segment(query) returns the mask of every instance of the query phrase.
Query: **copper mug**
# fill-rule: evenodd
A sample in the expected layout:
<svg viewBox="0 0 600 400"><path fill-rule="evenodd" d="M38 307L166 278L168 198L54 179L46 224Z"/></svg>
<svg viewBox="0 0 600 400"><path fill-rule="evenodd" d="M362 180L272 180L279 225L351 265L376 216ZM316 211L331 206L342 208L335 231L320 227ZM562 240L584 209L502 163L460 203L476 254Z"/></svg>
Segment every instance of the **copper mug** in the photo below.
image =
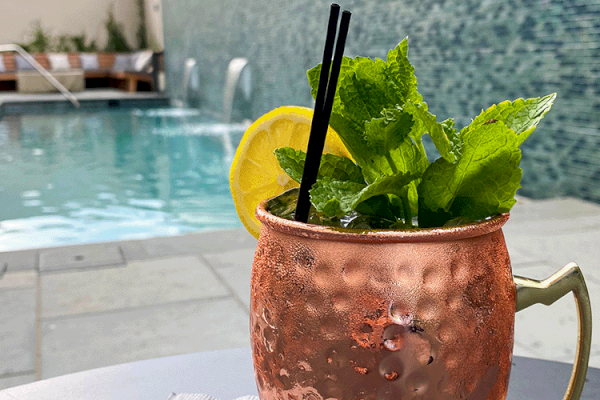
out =
<svg viewBox="0 0 600 400"><path fill-rule="evenodd" d="M570 291L574 292L579 314L579 338L576 359L565 399L579 399L585 379L591 343L591 309L585 282L578 267L571 263L543 282L512 276L509 256L501 228L510 217L507 213L473 225L407 231L367 231L359 233L290 221L269 214L263 201L255 212L262 226L252 268L250 326L254 368L261 400L457 399L498 400L506 398L513 349L515 312L537 303L550 304Z"/></svg>

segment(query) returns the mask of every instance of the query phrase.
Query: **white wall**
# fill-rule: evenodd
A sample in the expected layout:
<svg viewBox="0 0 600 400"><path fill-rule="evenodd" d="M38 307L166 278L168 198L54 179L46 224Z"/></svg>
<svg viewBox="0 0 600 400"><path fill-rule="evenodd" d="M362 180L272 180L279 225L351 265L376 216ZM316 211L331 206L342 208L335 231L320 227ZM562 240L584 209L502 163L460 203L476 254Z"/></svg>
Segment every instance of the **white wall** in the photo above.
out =
<svg viewBox="0 0 600 400"><path fill-rule="evenodd" d="M78 35L85 32L88 42L95 39L100 50L106 45L106 30L103 22L107 21L109 6L113 4L113 13L117 21L123 25L124 31L128 44L134 48L138 46L136 35L139 24L139 15L137 0L0 0L0 44L29 42L31 38L27 36L32 30L31 26L32 22L39 19L45 31L50 32L54 38L64 34L71 35Z"/></svg>
<svg viewBox="0 0 600 400"><path fill-rule="evenodd" d="M159 51L164 50L164 32L163 28L162 5L161 0L145 0L145 13L148 47L155 51Z"/></svg>

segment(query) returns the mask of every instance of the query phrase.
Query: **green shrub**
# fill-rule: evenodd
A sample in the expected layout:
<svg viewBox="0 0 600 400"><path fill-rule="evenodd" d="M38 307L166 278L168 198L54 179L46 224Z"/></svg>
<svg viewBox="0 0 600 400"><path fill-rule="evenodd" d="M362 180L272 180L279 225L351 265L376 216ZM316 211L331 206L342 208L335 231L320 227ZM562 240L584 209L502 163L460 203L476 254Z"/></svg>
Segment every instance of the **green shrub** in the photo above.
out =
<svg viewBox="0 0 600 400"><path fill-rule="evenodd" d="M108 13L108 18L105 22L105 26L107 31L108 36L107 43L104 50L107 52L130 52L131 48L128 43L123 32L123 28L122 24L119 24L114 17L112 5Z"/></svg>

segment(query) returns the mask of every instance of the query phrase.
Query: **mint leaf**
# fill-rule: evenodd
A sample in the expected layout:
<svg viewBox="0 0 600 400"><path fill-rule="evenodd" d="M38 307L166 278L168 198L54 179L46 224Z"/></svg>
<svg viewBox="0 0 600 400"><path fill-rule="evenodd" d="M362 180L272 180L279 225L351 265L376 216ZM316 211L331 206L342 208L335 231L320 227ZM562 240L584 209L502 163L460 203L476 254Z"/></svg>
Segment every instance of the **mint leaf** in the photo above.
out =
<svg viewBox="0 0 600 400"><path fill-rule="evenodd" d="M441 157L427 169L418 188L419 194L419 227L441 226L450 219L460 217L471 220L478 220L495 214L509 211L515 202L514 196L520 185L521 171L518 167L521 157L516 135L503 123L499 121L491 124L482 125L463 133L463 153L457 163L450 163Z"/></svg>
<svg viewBox="0 0 600 400"><path fill-rule="evenodd" d="M340 97L340 88L342 79L346 76L350 74L352 69L357 61L348 57L343 57L338 82L338 87L335 94L331 117L330 124L335 129L339 128L341 132L346 132L345 137L341 137L346 147L356 160L355 154L360 153L360 148L365 146L366 144L362 137L364 129L364 121L357 116L345 112ZM306 72L307 74L313 98L316 98L319 82L322 64L319 64Z"/></svg>
<svg viewBox="0 0 600 400"><path fill-rule="evenodd" d="M346 112L340 98L340 90L341 82L355 64L354 60L344 56L342 60L340 75L330 118L330 124L339 135L345 146L360 167L364 168L368 163L369 147L367 142L364 137L364 121L358 117ZM308 71L308 78L312 90L312 94L315 99L318 88L321 67L321 63ZM366 171L367 175L372 175L372 171Z"/></svg>
<svg viewBox="0 0 600 400"><path fill-rule="evenodd" d="M457 160L460 153L460 149L461 143L456 131L453 127L454 123L453 120L447 120L442 123L437 122L436 116L427 111L427 106L425 103L419 104L408 103L407 108L413 115L415 122L410 136L419 143L423 134L428 133L442 157L451 163Z"/></svg>
<svg viewBox="0 0 600 400"><path fill-rule="evenodd" d="M399 171L412 174L417 174L421 175L428 166L429 162L423 149L408 138L407 138L395 149L390 152L390 155ZM384 172L384 174L389 176L393 174L390 168L381 168Z"/></svg>
<svg viewBox="0 0 600 400"><path fill-rule="evenodd" d="M368 219L368 226L376 228L377 227L385 228L396 221L396 215L401 215L402 208L397 209L391 200L396 200L397 197L390 198L385 195L379 195L370 198L360 203L356 206L355 211L366 217L362 219L364 223ZM354 220L348 227L356 226L357 219ZM386 221L386 224L381 222Z"/></svg>
<svg viewBox="0 0 600 400"><path fill-rule="evenodd" d="M311 201L317 211L322 212L331 217L334 216L340 217L356 209L359 204L375 196L390 194L395 194L402 197L405 193L407 184L418 177L414 175L400 173L393 176L379 178L378 180L369 185L359 184L352 182L345 181L345 182L333 180L326 177L319 180L315 183L310 191Z"/></svg>
<svg viewBox="0 0 600 400"><path fill-rule="evenodd" d="M517 140L519 145L523 143L535 129L537 125L543 117L550 109L556 97L556 93L553 93L540 98L518 99L512 102L508 100L490 107L473 120L471 124L461 130L461 134L484 124L492 123L496 121L501 121L517 135Z"/></svg>
<svg viewBox="0 0 600 400"><path fill-rule="evenodd" d="M380 59L372 60L368 58L357 57L352 67L348 69L343 77L340 74L340 79L339 95L344 108L344 112L347 117L355 120L366 121L380 116L380 112L385 108L397 104L394 100L396 94L393 87L390 87L385 73L386 63Z"/></svg>
<svg viewBox="0 0 600 400"><path fill-rule="evenodd" d="M312 97L316 99L319 83L322 64L319 64L314 67L308 70L307 73L308 80L311 87L311 91ZM347 74L347 70L352 67L354 63L354 59L347 57L343 57L340 68L340 76L344 76ZM339 102L339 93L336 89L335 98Z"/></svg>
<svg viewBox="0 0 600 400"><path fill-rule="evenodd" d="M319 84L321 68L322 68L322 64L318 64L312 68L307 71L307 76L309 84L311 87L311 94L314 99L316 99ZM342 63L348 59L345 56L342 60ZM343 70L341 68L340 72ZM337 91L336 96L337 98Z"/></svg>
<svg viewBox="0 0 600 400"><path fill-rule="evenodd" d="M399 96L404 100L402 103L408 100L417 103L422 102L422 97L417 91L417 80L414 74L414 68L410 63L408 59L408 39L405 38L393 49L388 52L387 57L387 77L395 86L398 90Z"/></svg>
<svg viewBox="0 0 600 400"><path fill-rule="evenodd" d="M413 125L413 120L411 115L398 107L397 108L385 109L381 110L381 117L377 118L373 118L365 123L365 138L376 155L384 155L399 146L407 137Z"/></svg>
<svg viewBox="0 0 600 400"><path fill-rule="evenodd" d="M344 157L331 154L323 154L321 160L318 177L329 177L332 179L342 181L348 181L361 184L365 184L365 180L360 169L351 159Z"/></svg>
<svg viewBox="0 0 600 400"><path fill-rule="evenodd" d="M364 189L361 192L357 197L356 204L366 200L371 197L384 194L392 194L400 197L404 195L406 190L406 185L418 177L416 174L402 173L395 174L397 175L381 177Z"/></svg>
<svg viewBox="0 0 600 400"><path fill-rule="evenodd" d="M360 169L353 161L345 157L327 154L322 155L317 178L328 177L335 180L344 181L349 181L364 184L364 178ZM279 148L274 151L280 166L292 179L299 183L301 182L306 158L306 152L288 147Z"/></svg>
<svg viewBox="0 0 600 400"><path fill-rule="evenodd" d="M279 148L274 151L274 155L275 154L280 166L286 173L290 178L299 183L301 182L302 178L306 155L303 151L294 149L289 147L282 147L284 148Z"/></svg>
<svg viewBox="0 0 600 400"><path fill-rule="evenodd" d="M460 134L454 126L455 122L453 118L448 118L440 123L443 129L446 136L449 140L451 144L452 152L459 156L461 153L462 146L462 142L460 138Z"/></svg>
<svg viewBox="0 0 600 400"><path fill-rule="evenodd" d="M418 205L417 187L420 181L420 177L430 164L421 143L420 146L416 145L412 140L406 139L399 147L390 152L390 154L398 170L402 172L415 175L419 177L408 184L408 199L411 206L411 210L413 214L416 214L418 209ZM392 170L383 169L386 171L386 175L392 175Z"/></svg>
<svg viewBox="0 0 600 400"><path fill-rule="evenodd" d="M322 212L331 217L335 216L340 217L346 214L353 209L353 204L355 200L360 193L367 185L346 181L337 181L326 177L316 181L310 191L311 202L315 207L318 212Z"/></svg>
<svg viewBox="0 0 600 400"><path fill-rule="evenodd" d="M330 119L330 124L338 134L347 149L359 166L364 169L367 168L364 172L366 176L370 176L373 173L367 167L370 159L369 154L369 146L364 136L364 122L357 122L349 118L345 117L340 103L334 103L333 110Z"/></svg>

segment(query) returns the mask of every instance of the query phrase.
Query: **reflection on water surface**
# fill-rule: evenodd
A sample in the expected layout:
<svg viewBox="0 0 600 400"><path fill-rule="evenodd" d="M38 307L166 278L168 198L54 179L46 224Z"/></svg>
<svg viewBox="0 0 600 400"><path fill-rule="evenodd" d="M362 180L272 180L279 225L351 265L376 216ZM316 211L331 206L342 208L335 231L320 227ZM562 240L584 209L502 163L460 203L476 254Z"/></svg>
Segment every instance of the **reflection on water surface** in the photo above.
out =
<svg viewBox="0 0 600 400"><path fill-rule="evenodd" d="M228 173L233 153L244 131L244 126L213 123L195 110L162 109L158 110L133 110L84 113L14 116L6 116L0 120L0 251L80 243L174 235L193 231L227 229L241 226L231 200L228 183Z"/></svg>

